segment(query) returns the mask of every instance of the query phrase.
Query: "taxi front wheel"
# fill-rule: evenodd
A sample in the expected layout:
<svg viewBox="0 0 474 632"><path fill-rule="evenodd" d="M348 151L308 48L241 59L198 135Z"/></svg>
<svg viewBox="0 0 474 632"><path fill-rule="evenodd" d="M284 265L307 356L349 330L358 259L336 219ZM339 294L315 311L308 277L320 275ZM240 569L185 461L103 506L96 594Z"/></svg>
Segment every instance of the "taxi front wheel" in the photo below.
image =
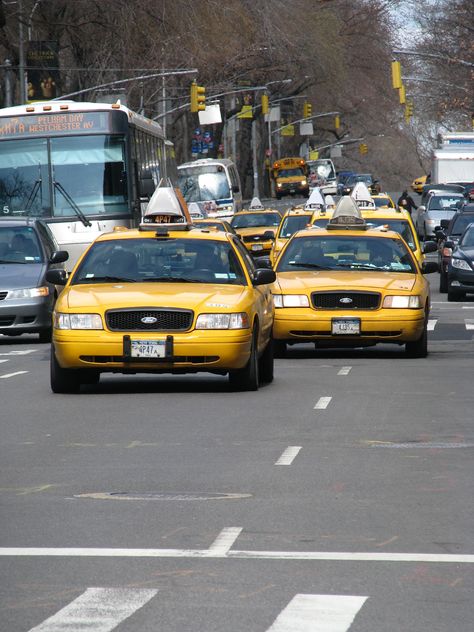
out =
<svg viewBox="0 0 474 632"><path fill-rule="evenodd" d="M405 350L408 357L413 358L422 358L427 357L428 353L428 342L427 327L425 323L422 335L418 340L411 342L407 342L405 345Z"/></svg>
<svg viewBox="0 0 474 632"><path fill-rule="evenodd" d="M50 380L51 390L55 393L79 393L81 383L80 378L80 371L72 369L63 369L57 361L53 348L51 346L50 375Z"/></svg>
<svg viewBox="0 0 474 632"><path fill-rule="evenodd" d="M257 348L257 337L258 333L256 328L254 328L253 332L251 348L249 360L244 368L229 371L229 382L232 389L240 391L254 391L258 390L259 382L259 366Z"/></svg>

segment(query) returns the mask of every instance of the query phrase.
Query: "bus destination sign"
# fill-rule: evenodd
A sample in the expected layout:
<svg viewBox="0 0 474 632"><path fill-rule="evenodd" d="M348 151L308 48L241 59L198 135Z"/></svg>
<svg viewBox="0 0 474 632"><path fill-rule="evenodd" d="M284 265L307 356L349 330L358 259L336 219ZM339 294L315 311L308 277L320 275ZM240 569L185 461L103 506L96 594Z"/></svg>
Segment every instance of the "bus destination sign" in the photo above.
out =
<svg viewBox="0 0 474 632"><path fill-rule="evenodd" d="M48 114L36 114L5 117L0 117L0 139L8 138L50 136L91 133L97 133L112 132L110 112L55 112Z"/></svg>

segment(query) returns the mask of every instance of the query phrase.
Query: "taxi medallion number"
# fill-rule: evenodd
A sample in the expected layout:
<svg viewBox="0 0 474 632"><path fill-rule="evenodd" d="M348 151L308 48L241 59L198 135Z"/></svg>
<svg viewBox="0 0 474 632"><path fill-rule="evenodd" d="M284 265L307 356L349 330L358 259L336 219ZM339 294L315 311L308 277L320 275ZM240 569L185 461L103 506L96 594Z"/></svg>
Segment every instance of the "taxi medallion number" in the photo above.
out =
<svg viewBox="0 0 474 632"><path fill-rule="evenodd" d="M332 335L360 335L360 319L332 319Z"/></svg>
<svg viewBox="0 0 474 632"><path fill-rule="evenodd" d="M138 340L131 340L131 358L165 358L165 340L156 341Z"/></svg>

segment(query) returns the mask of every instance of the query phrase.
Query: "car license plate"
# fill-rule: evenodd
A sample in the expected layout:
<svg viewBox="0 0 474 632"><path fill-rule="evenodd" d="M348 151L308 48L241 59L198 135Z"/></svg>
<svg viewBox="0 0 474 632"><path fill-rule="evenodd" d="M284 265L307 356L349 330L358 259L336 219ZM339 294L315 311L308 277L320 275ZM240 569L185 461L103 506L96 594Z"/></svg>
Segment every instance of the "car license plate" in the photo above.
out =
<svg viewBox="0 0 474 632"><path fill-rule="evenodd" d="M332 319L332 335L360 335L360 319Z"/></svg>
<svg viewBox="0 0 474 632"><path fill-rule="evenodd" d="M140 340L131 340L131 358L165 358L165 340L156 341Z"/></svg>
<svg viewBox="0 0 474 632"><path fill-rule="evenodd" d="M290 189L290 193L296 193L296 189L292 188L294 189Z"/></svg>
<svg viewBox="0 0 474 632"><path fill-rule="evenodd" d="M253 244L251 247L252 251L259 251L263 250L263 245L261 244Z"/></svg>

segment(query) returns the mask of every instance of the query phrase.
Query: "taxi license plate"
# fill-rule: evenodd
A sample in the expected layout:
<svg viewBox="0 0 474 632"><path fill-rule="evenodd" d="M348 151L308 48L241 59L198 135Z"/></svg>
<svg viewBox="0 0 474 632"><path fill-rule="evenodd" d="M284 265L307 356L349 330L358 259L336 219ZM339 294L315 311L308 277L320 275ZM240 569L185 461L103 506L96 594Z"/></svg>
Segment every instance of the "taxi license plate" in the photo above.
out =
<svg viewBox="0 0 474 632"><path fill-rule="evenodd" d="M293 189L290 189L290 193L296 193L296 189L295 188L291 188Z"/></svg>
<svg viewBox="0 0 474 632"><path fill-rule="evenodd" d="M156 341L138 340L131 340L131 358L165 358L165 340Z"/></svg>
<svg viewBox="0 0 474 632"><path fill-rule="evenodd" d="M263 245L261 244L255 244L251 246L252 251L258 251L263 250Z"/></svg>
<svg viewBox="0 0 474 632"><path fill-rule="evenodd" d="M332 335L360 335L360 319L332 319Z"/></svg>

